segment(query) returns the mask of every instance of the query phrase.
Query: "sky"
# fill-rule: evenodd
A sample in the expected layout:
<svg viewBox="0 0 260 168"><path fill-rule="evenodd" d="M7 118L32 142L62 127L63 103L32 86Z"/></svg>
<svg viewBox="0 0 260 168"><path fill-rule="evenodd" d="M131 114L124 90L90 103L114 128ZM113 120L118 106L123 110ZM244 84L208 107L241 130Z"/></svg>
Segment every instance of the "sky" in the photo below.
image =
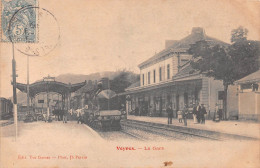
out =
<svg viewBox="0 0 260 168"><path fill-rule="evenodd" d="M48 54L41 57L29 57L30 83L34 82L48 75L55 76L68 73L75 74L88 74L105 71L114 71L122 69L126 69L139 73L137 65L151 57L156 53L164 49L165 45L165 40L179 40L190 34L192 27L203 27L207 35L229 43L231 30L241 26L245 27L249 30L248 39L255 40L260 40L260 24L259 20L260 12L260 1L256 0L190 0L112 0L39 0L39 7L49 10L56 17L59 28L58 32L60 37L57 41L57 46ZM2 42L0 46L0 63L1 67L0 76L0 97L8 97L12 96L11 76L12 72L12 44ZM21 53L15 49L14 53L16 58L17 66L18 82L26 83L27 75L27 56ZM43 22L40 19L39 23L41 30L39 38L50 38L55 39L53 34L49 33L55 28L55 24Z"/></svg>

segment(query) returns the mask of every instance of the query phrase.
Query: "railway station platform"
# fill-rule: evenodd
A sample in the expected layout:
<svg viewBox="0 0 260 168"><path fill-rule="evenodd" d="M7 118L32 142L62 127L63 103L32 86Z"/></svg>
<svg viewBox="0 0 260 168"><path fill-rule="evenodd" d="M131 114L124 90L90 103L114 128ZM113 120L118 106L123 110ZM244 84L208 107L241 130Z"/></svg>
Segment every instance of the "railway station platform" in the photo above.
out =
<svg viewBox="0 0 260 168"><path fill-rule="evenodd" d="M9 120L0 120L0 127L1 127L12 124L13 122L11 119Z"/></svg>
<svg viewBox="0 0 260 168"><path fill-rule="evenodd" d="M184 124L179 122L177 118L173 118L171 126L176 126L180 128L192 130L194 130L207 133L207 132L212 133L216 133L227 134L237 136L250 137L258 139L260 139L260 123L256 122L244 121L225 121L215 122L211 120L207 120L206 119L205 124L194 124L192 119L188 119L187 122L187 126L184 126ZM135 120L141 122L145 122L163 125L166 127L168 126L168 118L164 117L157 117L139 116L129 115L128 114L127 119L131 120Z"/></svg>

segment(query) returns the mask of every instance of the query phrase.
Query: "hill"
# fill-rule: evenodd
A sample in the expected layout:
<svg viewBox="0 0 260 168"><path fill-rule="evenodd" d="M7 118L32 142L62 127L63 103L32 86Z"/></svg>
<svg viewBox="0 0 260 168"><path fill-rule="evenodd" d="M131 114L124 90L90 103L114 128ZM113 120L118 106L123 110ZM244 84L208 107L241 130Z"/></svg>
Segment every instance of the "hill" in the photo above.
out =
<svg viewBox="0 0 260 168"><path fill-rule="evenodd" d="M71 84L83 82L86 80L88 81L89 80L95 81L95 80L99 81L100 79L104 77L108 77L111 81L113 79L122 73L122 71L106 71L102 72L94 73L88 75L80 74L62 74L56 77L55 76L55 80L60 82L67 83L71 83ZM18 91L17 96L17 100L19 104L27 105L26 104L26 93L21 93L23 92ZM40 81L43 79L40 79L36 81ZM136 74L132 73L135 75L138 75ZM131 80L130 82L132 82ZM12 97L11 98L12 100Z"/></svg>

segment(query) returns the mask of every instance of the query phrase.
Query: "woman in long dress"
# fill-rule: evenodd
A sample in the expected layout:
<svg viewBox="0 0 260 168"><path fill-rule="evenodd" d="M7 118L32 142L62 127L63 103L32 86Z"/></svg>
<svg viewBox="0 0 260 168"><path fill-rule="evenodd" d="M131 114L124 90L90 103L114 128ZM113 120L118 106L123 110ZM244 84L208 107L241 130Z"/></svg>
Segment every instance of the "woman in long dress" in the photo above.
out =
<svg viewBox="0 0 260 168"><path fill-rule="evenodd" d="M220 111L217 103L216 103L214 116L213 119L213 121L218 122L220 121L219 111Z"/></svg>
<svg viewBox="0 0 260 168"><path fill-rule="evenodd" d="M195 102L193 105L193 112L192 110L194 124L198 123L197 122L197 112Z"/></svg>

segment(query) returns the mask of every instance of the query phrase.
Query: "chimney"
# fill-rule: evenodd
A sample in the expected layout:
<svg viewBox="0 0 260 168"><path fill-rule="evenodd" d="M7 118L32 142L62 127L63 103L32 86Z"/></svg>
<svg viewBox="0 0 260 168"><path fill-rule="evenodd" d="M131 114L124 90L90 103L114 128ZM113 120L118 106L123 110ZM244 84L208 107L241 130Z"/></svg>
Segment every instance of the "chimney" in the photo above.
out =
<svg viewBox="0 0 260 168"><path fill-rule="evenodd" d="M93 83L92 80L88 80L88 85L91 86L92 86Z"/></svg>
<svg viewBox="0 0 260 168"><path fill-rule="evenodd" d="M203 38L205 36L205 32L203 28L201 27L193 27L192 30L191 34L194 34L203 35Z"/></svg>
<svg viewBox="0 0 260 168"><path fill-rule="evenodd" d="M100 82L102 83L102 87L105 91L105 89L109 89L109 78L105 77L100 80Z"/></svg>

